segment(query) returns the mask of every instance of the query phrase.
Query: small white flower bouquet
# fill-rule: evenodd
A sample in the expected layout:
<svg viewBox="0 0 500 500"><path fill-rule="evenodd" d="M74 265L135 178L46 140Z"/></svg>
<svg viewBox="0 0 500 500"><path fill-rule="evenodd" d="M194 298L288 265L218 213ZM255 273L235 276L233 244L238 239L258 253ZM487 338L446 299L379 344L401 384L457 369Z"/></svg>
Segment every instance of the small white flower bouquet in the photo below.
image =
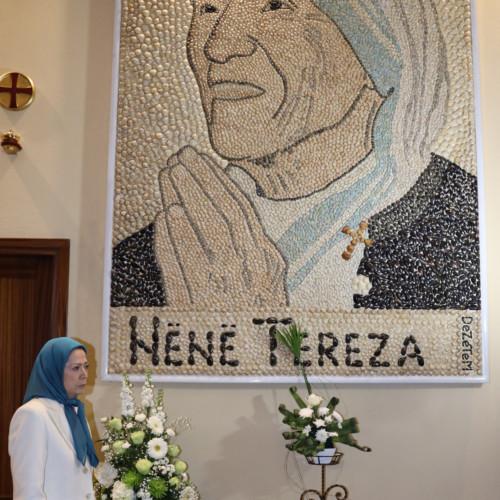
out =
<svg viewBox="0 0 500 500"><path fill-rule="evenodd" d="M371 451L370 447L360 446L351 434L359 432L359 427L355 418L344 419L335 409L340 400L333 396L326 405L323 398L313 393L306 372L304 364L301 359L301 349L303 340L306 334L297 324L293 323L286 328L275 331L275 338L282 344L294 355L298 362L307 388L308 396L305 402L299 395L296 387L291 387L290 392L299 408L292 412L287 409L284 404L280 404L279 411L284 417L282 422L290 426L291 431L283 432L283 437L291 442L285 444L287 448L308 457L314 457L319 452L329 448L335 447L335 442L357 448L363 451Z"/></svg>
<svg viewBox="0 0 500 500"><path fill-rule="evenodd" d="M283 423L289 425L292 430L283 433L284 438L292 441L285 446L290 450L295 451L308 457L312 457L324 449L335 447L335 443L339 443L354 447L364 451L372 451L369 447L360 446L351 434L359 432L359 428L355 418L344 419L335 409L339 400L333 396L326 405L321 397L311 393L305 402L298 394L296 387L291 387L290 391L299 408L291 412L282 404L278 407L283 416Z"/></svg>
<svg viewBox="0 0 500 500"><path fill-rule="evenodd" d="M186 472L187 464L178 458L181 450L173 441L178 433L177 426L189 426L187 419L181 419L168 426L163 404L163 391L158 391L155 399L154 388L151 382L151 374L148 370L141 396L141 405L137 407L134 399L133 388L126 374L124 374L121 394L122 410L121 417L101 418L105 431L105 437L100 441L105 455L105 462L100 464L95 470L95 481L96 496L97 500L198 500L199 496L195 487L190 483Z"/></svg>

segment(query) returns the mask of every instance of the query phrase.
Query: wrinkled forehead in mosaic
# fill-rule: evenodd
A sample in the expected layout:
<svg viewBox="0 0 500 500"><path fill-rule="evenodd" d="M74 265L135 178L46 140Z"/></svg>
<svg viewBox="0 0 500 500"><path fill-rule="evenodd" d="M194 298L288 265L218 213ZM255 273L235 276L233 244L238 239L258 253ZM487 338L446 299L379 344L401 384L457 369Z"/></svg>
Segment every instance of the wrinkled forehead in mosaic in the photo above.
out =
<svg viewBox="0 0 500 500"><path fill-rule="evenodd" d="M422 26L427 33L424 50L420 56L414 51L413 58L425 57L425 52L434 51L442 41L439 25L436 21L436 8L432 1L419 2L415 0L408 0L398 6L384 0L372 0L368 2L354 2L350 0L190 0L194 16L208 14L219 18L231 9L240 9L240 17L245 17L245 21L259 14L270 14L275 24L279 24L279 19L290 20L294 17L302 17L304 22L324 14L331 22L332 29L339 29L346 38L364 67L375 81L379 91L384 94L399 80L406 55L401 43L413 45L412 49L416 49L417 34ZM288 38L293 38L296 34L294 28L284 35Z"/></svg>

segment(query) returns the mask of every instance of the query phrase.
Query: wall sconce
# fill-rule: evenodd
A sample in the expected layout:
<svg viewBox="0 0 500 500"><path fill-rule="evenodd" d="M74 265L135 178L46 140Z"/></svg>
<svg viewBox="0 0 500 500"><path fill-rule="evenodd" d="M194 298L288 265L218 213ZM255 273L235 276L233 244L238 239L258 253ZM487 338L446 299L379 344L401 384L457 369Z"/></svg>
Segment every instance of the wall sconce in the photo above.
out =
<svg viewBox="0 0 500 500"><path fill-rule="evenodd" d="M1 136L2 141L1 142L1 146L3 147L7 154L17 154L22 148L19 142L21 137L17 135L11 130Z"/></svg>

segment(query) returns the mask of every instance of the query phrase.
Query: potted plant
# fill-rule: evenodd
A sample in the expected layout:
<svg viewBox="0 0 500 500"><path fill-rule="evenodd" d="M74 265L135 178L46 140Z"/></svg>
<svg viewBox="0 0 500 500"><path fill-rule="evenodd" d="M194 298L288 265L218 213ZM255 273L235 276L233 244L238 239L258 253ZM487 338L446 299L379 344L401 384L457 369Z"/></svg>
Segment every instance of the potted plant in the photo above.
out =
<svg viewBox="0 0 500 500"><path fill-rule="evenodd" d="M355 418L344 419L340 413L335 410L340 400L333 396L325 405L325 400L321 396L314 394L308 380L305 365L301 358L301 349L306 333L298 324L292 322L289 326L276 330L274 334L277 341L285 346L295 357L298 361L308 394L304 401L298 393L296 387L291 387L290 392L298 407L292 411L288 410L284 404L280 404L279 411L284 417L282 422L290 426L291 431L283 432L284 438L289 441L286 445L287 448L303 455L312 463L324 464L332 462L335 455L336 444L340 443L367 452L372 450L368 447L360 446L352 434L359 432L358 422Z"/></svg>

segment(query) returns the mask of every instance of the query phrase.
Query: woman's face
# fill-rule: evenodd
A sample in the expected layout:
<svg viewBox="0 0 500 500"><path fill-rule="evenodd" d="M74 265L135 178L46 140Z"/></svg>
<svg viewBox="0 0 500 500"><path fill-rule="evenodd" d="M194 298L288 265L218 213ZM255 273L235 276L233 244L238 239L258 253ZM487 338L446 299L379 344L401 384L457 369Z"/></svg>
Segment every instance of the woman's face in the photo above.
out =
<svg viewBox="0 0 500 500"><path fill-rule="evenodd" d="M71 353L65 366L63 379L64 387L69 398L73 399L82 393L85 388L88 375L88 364L86 354L84 350L76 347Z"/></svg>

